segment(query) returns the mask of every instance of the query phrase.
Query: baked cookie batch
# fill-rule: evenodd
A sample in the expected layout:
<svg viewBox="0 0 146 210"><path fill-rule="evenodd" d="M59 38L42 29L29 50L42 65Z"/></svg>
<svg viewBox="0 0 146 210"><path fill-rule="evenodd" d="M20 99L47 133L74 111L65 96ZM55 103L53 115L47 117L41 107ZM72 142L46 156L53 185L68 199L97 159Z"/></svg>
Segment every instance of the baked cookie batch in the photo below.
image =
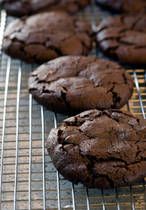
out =
<svg viewBox="0 0 146 210"><path fill-rule="evenodd" d="M131 96L133 91L134 85L132 78L120 64L125 64L132 67L142 66L146 65L146 4L145 0L106 0L95 0L98 6L116 13L122 13L104 19L92 29L91 24L76 17L75 13L87 6L91 4L91 0L48 0L44 1L40 0L0 0L0 5L6 10L9 15L17 16L18 18L10 23L6 29L3 42L3 50L12 57L20 59L30 63L42 64L30 74L28 85L30 92L36 101L44 106L49 110L74 116L65 120L56 128L52 129L48 137L46 146L49 154L55 166L62 175L67 179L77 184L81 181L86 187L109 188L132 184L143 179L146 175L146 125L145 120L135 117L130 112L126 112L119 110L127 103ZM96 41L97 47L107 56L114 61L88 56L92 48L93 41Z"/></svg>

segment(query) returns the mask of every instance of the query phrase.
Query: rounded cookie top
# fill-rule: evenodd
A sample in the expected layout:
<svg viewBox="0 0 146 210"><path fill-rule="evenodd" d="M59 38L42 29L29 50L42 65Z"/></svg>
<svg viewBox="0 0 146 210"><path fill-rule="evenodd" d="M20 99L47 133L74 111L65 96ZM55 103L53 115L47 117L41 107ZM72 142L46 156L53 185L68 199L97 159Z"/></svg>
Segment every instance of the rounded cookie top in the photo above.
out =
<svg viewBox="0 0 146 210"><path fill-rule="evenodd" d="M96 0L97 4L101 5L102 6L106 7L115 11L122 12L131 13L135 13L143 11L146 11L146 1L144 0Z"/></svg>
<svg viewBox="0 0 146 210"><path fill-rule="evenodd" d="M117 186L128 185L140 180L146 176L146 125L145 121L134 116L130 113L116 110L106 111L90 110L65 120L58 128L52 129L49 135L47 143L47 148L54 164L60 173L67 179L75 183L81 182L88 187L105 188L111 188Z"/></svg>
<svg viewBox="0 0 146 210"><path fill-rule="evenodd" d="M49 109L60 112L77 112L89 109L96 108L102 109L115 108L119 108L126 104L128 100L131 96L133 89L133 83L132 79L128 73L126 73L124 69L116 63L101 59L93 57L79 56L65 56L53 60L39 67L38 69L31 73L29 80L29 90L32 94L35 99L41 104L45 106Z"/></svg>
<svg viewBox="0 0 146 210"><path fill-rule="evenodd" d="M90 4L90 0L79 0L81 1L75 0L0 0L0 3L3 7L8 13L9 14L15 16L21 16L34 14L39 12L49 10L47 11L54 10L62 10L66 11L70 13L74 13L78 11L83 8L89 4Z"/></svg>
<svg viewBox="0 0 146 210"><path fill-rule="evenodd" d="M3 48L5 52L13 57L22 59L28 62L33 62L42 63L51 59L64 55L86 55L90 51L92 43L91 34L91 26L86 22L78 20L74 18L63 12L50 12L48 13L44 13L35 15L28 18L23 18L19 20L16 20L9 24L5 32Z"/></svg>
<svg viewBox="0 0 146 210"><path fill-rule="evenodd" d="M146 15L141 14L136 16L128 15L119 16L111 17L105 19L98 25L97 30L97 42L103 52L110 56L119 60L120 62L128 64L141 65L145 65L146 63Z"/></svg>

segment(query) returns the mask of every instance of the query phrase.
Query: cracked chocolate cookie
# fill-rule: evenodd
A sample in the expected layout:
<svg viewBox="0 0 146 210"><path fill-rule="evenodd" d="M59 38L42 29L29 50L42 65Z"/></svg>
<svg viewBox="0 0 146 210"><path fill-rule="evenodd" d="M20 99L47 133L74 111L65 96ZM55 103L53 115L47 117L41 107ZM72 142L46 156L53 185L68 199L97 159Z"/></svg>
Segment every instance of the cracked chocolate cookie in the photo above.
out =
<svg viewBox="0 0 146 210"><path fill-rule="evenodd" d="M111 188L117 186L129 185L140 180L146 176L146 124L144 120L133 116L131 113L114 110L108 111L90 110L65 120L58 128L52 129L49 135L47 143L47 148L50 155L55 166L62 175L67 179L77 184L80 182L88 187L99 188Z"/></svg>
<svg viewBox="0 0 146 210"><path fill-rule="evenodd" d="M72 14L78 11L83 8L89 4L90 4L90 0L79 0L81 1L75 0L0 0L0 3L3 7L8 13L9 14L15 16L22 16L34 14L42 11L59 10L63 10L68 12Z"/></svg>
<svg viewBox="0 0 146 210"><path fill-rule="evenodd" d="M146 11L146 1L144 0L96 0L97 4L98 4L106 8L116 11L121 12L132 13L136 13L144 11Z"/></svg>
<svg viewBox="0 0 146 210"><path fill-rule="evenodd" d="M29 80L29 90L32 94L35 99L41 104L54 111L61 112L77 112L94 108L102 109L115 108L119 108L126 104L129 98L131 97L133 89L133 83L132 79L128 73L126 73L124 69L116 63L101 59L93 57L79 56L65 56L53 60L40 66L38 69L31 73Z"/></svg>
<svg viewBox="0 0 146 210"><path fill-rule="evenodd" d="M91 49L92 44L91 31L91 25L84 21L79 20L70 16L66 13L62 12L51 12L45 13L35 15L28 18L23 18L19 20L16 20L9 24L5 32L3 48L6 53L15 58L19 58L28 62L32 62L42 63L51 59L64 55L86 55Z"/></svg>
<svg viewBox="0 0 146 210"><path fill-rule="evenodd" d="M146 64L146 15L141 14L136 16L128 15L118 16L114 17L110 17L102 21L97 28L97 42L100 47L105 54L112 57L117 59L122 63L131 64L139 66L144 65Z"/></svg>

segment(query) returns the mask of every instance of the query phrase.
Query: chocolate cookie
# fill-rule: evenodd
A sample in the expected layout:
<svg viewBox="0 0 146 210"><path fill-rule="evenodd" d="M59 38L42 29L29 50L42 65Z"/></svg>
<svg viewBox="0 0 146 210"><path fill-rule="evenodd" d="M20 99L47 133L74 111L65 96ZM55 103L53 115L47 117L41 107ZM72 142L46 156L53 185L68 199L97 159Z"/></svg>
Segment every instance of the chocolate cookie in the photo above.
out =
<svg viewBox="0 0 146 210"><path fill-rule="evenodd" d="M104 53L117 59L121 62L124 63L138 65L145 65L146 63L146 15L142 15L130 16L123 15L123 16L110 17L102 21L97 28L97 40L98 44Z"/></svg>
<svg viewBox="0 0 146 210"><path fill-rule="evenodd" d="M98 4L112 10L120 12L133 13L137 13L142 11L146 11L146 1L144 0L96 0L97 4Z"/></svg>
<svg viewBox="0 0 146 210"><path fill-rule="evenodd" d="M35 99L41 104L45 106L49 109L60 112L78 112L83 110L87 110L93 108L105 109L112 108L119 108L126 104L128 100L131 96L133 89L133 82L130 76L125 71L122 67L115 63L105 60L99 59L94 57L76 56L64 56L51 61L41 66L30 75L29 82L29 90L32 94Z"/></svg>
<svg viewBox="0 0 146 210"><path fill-rule="evenodd" d="M76 12L83 8L89 4L90 4L90 0L79 0L81 1L75 0L0 0L0 3L3 7L8 13L9 14L15 16L21 16L33 14L37 13L41 11L59 10L63 10L68 12L71 13L71 14Z"/></svg>
<svg viewBox="0 0 146 210"><path fill-rule="evenodd" d="M5 52L15 58L19 58L28 62L33 62L42 63L51 59L64 55L86 55L90 51L92 43L91 34L91 26L87 22L81 21L68 15L68 14L61 12L52 12L48 13L44 13L32 16L28 18L23 18L19 20L16 20L8 25L5 34L4 39L4 43L3 48Z"/></svg>
<svg viewBox="0 0 146 210"><path fill-rule="evenodd" d="M57 129L52 129L48 138L47 147L49 153L55 166L62 175L67 179L75 183L81 182L88 187L99 188L111 188L117 186L128 185L140 180L146 176L146 124L144 120L134 117L131 113L113 110L109 111L89 110L91 111L86 111L78 115L65 120Z"/></svg>

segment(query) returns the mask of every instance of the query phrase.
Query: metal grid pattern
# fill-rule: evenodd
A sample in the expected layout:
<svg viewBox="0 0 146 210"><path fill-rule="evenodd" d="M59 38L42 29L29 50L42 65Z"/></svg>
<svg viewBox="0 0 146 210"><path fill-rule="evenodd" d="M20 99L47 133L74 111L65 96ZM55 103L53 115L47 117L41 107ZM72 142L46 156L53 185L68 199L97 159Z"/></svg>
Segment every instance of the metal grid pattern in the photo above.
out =
<svg viewBox="0 0 146 210"><path fill-rule="evenodd" d="M0 131L0 202L0 210L76 210L117 210L142 210L146 209L146 184L144 179L142 183L137 185L118 188L110 190L94 189L87 189L81 185L74 185L63 178L55 169L45 148L45 141L51 128L54 127L65 118L65 116L53 113L44 109L44 108L36 103L28 93L27 82L29 74L34 67L18 60L14 60L2 53L0 55ZM125 109L129 109L137 115L142 115L145 119L146 105L145 81L146 77L145 70L140 69L134 71L128 70L135 82L134 94L128 105L123 108ZM96 20L108 14L104 13L97 9L93 3L92 7L87 9L84 13L79 14L80 17L91 21L93 26ZM4 29L7 19L5 11L1 11L0 32L0 51L1 49ZM95 48L91 54L97 54Z"/></svg>

